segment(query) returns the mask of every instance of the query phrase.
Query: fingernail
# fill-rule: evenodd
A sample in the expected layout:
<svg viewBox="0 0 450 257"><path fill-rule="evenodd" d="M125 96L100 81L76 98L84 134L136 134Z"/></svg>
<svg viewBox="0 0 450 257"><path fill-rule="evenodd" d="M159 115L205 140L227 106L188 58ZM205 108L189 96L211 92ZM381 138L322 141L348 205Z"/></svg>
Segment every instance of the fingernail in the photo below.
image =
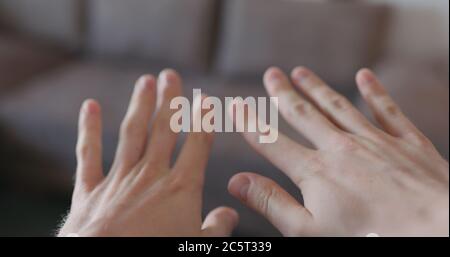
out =
<svg viewBox="0 0 450 257"><path fill-rule="evenodd" d="M171 69L166 69L162 71L162 78L166 83L171 84L175 83L177 78L176 77L175 71Z"/></svg>
<svg viewBox="0 0 450 257"><path fill-rule="evenodd" d="M98 112L98 108L94 100L90 99L87 99L83 104L83 110L88 114L94 114Z"/></svg>
<svg viewBox="0 0 450 257"><path fill-rule="evenodd" d="M243 184L241 187L240 192L241 199L246 200L247 197L250 184L249 182L248 179L246 179L248 182L247 184Z"/></svg>
<svg viewBox="0 0 450 257"><path fill-rule="evenodd" d="M282 76L282 73L280 69L275 67L272 67L267 70L266 77L267 81L273 82L274 81L280 80Z"/></svg>
<svg viewBox="0 0 450 257"><path fill-rule="evenodd" d="M140 77L136 84L137 89L140 90L144 90L151 87L152 83L150 82L153 80L153 76L149 75L144 75Z"/></svg>
<svg viewBox="0 0 450 257"><path fill-rule="evenodd" d="M360 71L360 75L362 80L361 82L366 85L368 85L372 84L375 79L371 71L367 69L363 69Z"/></svg>
<svg viewBox="0 0 450 257"><path fill-rule="evenodd" d="M232 194L236 197L240 198L240 199L245 201L247 198L247 196L250 184L250 180L245 176L236 176L230 181L230 185L229 189Z"/></svg>
<svg viewBox="0 0 450 257"><path fill-rule="evenodd" d="M293 78L297 80L302 81L306 79L310 76L311 73L306 68L302 67L298 67L294 69L292 73Z"/></svg>

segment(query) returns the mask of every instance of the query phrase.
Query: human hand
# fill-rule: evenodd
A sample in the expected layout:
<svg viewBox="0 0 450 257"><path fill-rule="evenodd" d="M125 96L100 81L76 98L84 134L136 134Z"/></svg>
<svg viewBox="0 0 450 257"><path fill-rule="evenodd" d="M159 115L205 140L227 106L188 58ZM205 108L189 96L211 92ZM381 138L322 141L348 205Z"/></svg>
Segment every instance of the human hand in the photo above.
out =
<svg viewBox="0 0 450 257"><path fill-rule="evenodd" d="M242 134L252 147L285 173L303 192L304 206L271 180L253 173L239 173L230 180L229 189L231 194L266 217L286 236L326 236L337 235L362 236L373 233L383 236L449 235L449 163L441 157L430 142L402 113L372 73L366 69L361 70L356 77L359 90L371 109L382 129L376 128L346 99L333 90L314 74L305 68L300 67L293 70L291 77L293 83L306 98L302 97L293 87L289 78L276 68L269 69L264 76L264 83L269 95L279 97L279 111L288 122L314 144L317 149L311 149L296 143L280 133L277 142L270 144L258 144L259 132ZM250 109L246 116L246 125L257 122L255 111ZM235 102L234 107L243 107L243 102Z"/></svg>
<svg viewBox="0 0 450 257"><path fill-rule="evenodd" d="M201 214L204 173L212 141L212 134L203 132L188 134L186 141L174 165L170 167L171 156L176 142L176 134L170 129L169 120L175 110L169 108L170 99L181 95L181 79L173 70L165 70L160 75L157 83L152 75L142 76L136 84L127 113L121 125L119 142L113 165L107 176L103 175L102 161L101 122L100 106L93 100L86 100L80 111L79 132L77 147L77 173L71 209L59 233L59 237L74 234L81 236L229 236L238 221L238 215L234 210L224 207L217 208L208 215L202 224ZM148 141L148 125L156 107L155 115ZM193 115L202 115L201 110L193 110Z"/></svg>

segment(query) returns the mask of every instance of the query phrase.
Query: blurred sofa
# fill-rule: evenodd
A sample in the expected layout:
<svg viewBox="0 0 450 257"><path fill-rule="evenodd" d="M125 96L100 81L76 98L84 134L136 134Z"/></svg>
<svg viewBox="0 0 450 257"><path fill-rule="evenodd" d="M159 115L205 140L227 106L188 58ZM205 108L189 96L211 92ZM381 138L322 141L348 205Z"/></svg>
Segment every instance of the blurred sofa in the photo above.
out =
<svg viewBox="0 0 450 257"><path fill-rule="evenodd" d="M264 95L261 79L265 68L275 65L287 71L297 65L305 65L315 70L339 91L358 103L353 74L361 67L373 67L380 62L389 11L385 6L364 3L359 1L243 0L64 0L0 0L0 127L4 128L4 137L14 137L41 156L47 156L55 161L55 167L47 170L43 176L72 178L75 167L74 147L76 140L77 116L81 102L86 98L97 98L102 105L104 124L104 167L110 167L116 145L119 125L125 111L134 82L143 73L157 74L164 66L178 69L183 76L185 94L190 97L193 88L200 88L209 95L224 96ZM241 221L235 235L278 235L277 231L256 214L244 207L228 195L226 188L229 178L238 171L256 171L274 179L300 199L300 193L283 174L251 150L238 134L218 134L208 168L204 199L205 211L223 203L237 208L241 214ZM285 123L280 123L281 129L295 139L306 144L305 140L291 130ZM67 191L71 190L71 183L65 183ZM26 174L17 179L27 180ZM13 39L21 44L10 43ZM184 140L181 134L179 145Z"/></svg>

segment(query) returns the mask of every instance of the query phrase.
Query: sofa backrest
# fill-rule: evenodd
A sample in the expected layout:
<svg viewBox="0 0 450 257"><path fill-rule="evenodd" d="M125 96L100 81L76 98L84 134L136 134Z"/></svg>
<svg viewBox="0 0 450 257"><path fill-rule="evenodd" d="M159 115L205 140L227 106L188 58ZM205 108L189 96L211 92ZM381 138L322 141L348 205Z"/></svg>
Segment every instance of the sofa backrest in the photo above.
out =
<svg viewBox="0 0 450 257"><path fill-rule="evenodd" d="M148 60L164 65L175 67L189 68L195 70L203 70L208 64L208 55L213 34L213 22L217 0L93 0L89 0L89 23L88 44L92 53L105 56L124 57L129 57Z"/></svg>
<svg viewBox="0 0 450 257"><path fill-rule="evenodd" d="M221 29L215 69L221 74L227 77L237 77L260 76L267 67L274 65L279 66L287 71L298 65L305 65L316 71L328 81L342 87L354 84L349 81L358 68L372 65L373 57L377 55L382 38L381 34L387 10L384 6L363 4L357 1L315 1L271 0L225 0L221 15Z"/></svg>
<svg viewBox="0 0 450 257"><path fill-rule="evenodd" d="M259 79L262 73L268 66L275 65L287 70L297 65L306 65L316 71L331 83L340 86L348 86L352 84L352 76L359 67L371 65L378 54L383 38L383 27L388 9L383 6L364 3L360 1L319 1L269 0L40 0L0 0L0 22L12 30L35 38L58 42L70 47L77 47L81 45L97 55L116 58L120 60L131 59L140 59L163 66L196 70L204 70L210 66L212 56L215 71L228 78L248 76ZM218 32L215 23L217 19L220 25Z"/></svg>
<svg viewBox="0 0 450 257"><path fill-rule="evenodd" d="M36 40L54 44L73 49L80 46L82 39L82 17L84 0L0 0L0 22L5 29L29 38Z"/></svg>

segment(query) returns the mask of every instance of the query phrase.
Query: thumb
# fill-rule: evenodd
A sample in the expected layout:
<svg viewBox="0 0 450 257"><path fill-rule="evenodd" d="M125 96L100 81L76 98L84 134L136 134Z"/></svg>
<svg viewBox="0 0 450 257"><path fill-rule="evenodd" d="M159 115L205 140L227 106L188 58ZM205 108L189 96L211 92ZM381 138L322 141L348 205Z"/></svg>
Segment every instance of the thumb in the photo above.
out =
<svg viewBox="0 0 450 257"><path fill-rule="evenodd" d="M239 216L237 212L233 209L228 207L218 207L209 213L206 217L203 223L202 228L204 236L215 237L221 237L230 236L237 225L239 220Z"/></svg>
<svg viewBox="0 0 450 257"><path fill-rule="evenodd" d="M257 174L245 172L246 173L240 173L232 177L229 183L229 190L231 194L248 206L261 214L269 220L284 236L294 236L311 235L314 225L314 220L311 213L287 192L272 180Z"/></svg>

